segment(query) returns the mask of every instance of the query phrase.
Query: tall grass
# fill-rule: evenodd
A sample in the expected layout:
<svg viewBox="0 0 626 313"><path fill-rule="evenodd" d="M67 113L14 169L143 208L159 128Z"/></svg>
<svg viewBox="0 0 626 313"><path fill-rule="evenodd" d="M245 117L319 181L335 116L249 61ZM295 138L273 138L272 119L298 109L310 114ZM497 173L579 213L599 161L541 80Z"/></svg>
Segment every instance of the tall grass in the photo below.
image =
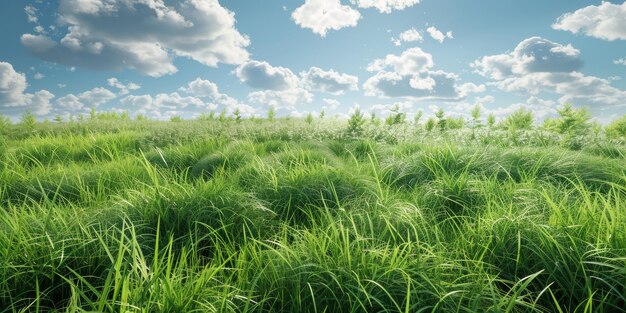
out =
<svg viewBox="0 0 626 313"><path fill-rule="evenodd" d="M405 123L381 126L359 123L359 132L346 135L345 122L326 117L308 122L295 119L253 120L217 119L179 122L97 121L56 125L37 124L28 134L7 129L0 141L0 312L477 312L621 312L626 306L626 173L623 144L608 140L587 143L575 152L561 144L561 139L537 130L516 130L513 146L507 131L477 129L426 133Z"/></svg>

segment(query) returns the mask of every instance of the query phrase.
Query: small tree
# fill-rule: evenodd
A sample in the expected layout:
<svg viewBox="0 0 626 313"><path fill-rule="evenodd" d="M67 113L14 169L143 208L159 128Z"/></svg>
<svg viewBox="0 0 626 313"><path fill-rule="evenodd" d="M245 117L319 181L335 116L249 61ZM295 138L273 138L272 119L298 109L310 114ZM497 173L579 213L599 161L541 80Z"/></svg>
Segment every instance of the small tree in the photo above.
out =
<svg viewBox="0 0 626 313"><path fill-rule="evenodd" d="M59 114L57 114L54 118L54 122L59 124L63 122L63 117Z"/></svg>
<svg viewBox="0 0 626 313"><path fill-rule="evenodd" d="M239 108L237 108L233 113L234 118L235 116L235 121L238 123L240 123L242 119L242 117L241 112Z"/></svg>
<svg viewBox="0 0 626 313"><path fill-rule="evenodd" d="M8 128L11 124L11 120L8 117L1 114L0 115L0 129L4 129Z"/></svg>
<svg viewBox="0 0 626 313"><path fill-rule="evenodd" d="M433 117L429 117L426 121L424 126L426 131L429 132L431 132L435 126L436 122L436 121Z"/></svg>
<svg viewBox="0 0 626 313"><path fill-rule="evenodd" d="M325 111L326 110L322 109L319 114L319 119L323 119L325 116Z"/></svg>
<svg viewBox="0 0 626 313"><path fill-rule="evenodd" d="M623 116L614 120L605 127L605 131L607 135L609 138L620 139L626 139L626 115Z"/></svg>
<svg viewBox="0 0 626 313"><path fill-rule="evenodd" d="M306 116L305 118L305 122L310 125L313 123L313 115L310 111Z"/></svg>
<svg viewBox="0 0 626 313"><path fill-rule="evenodd" d="M29 110L29 111L24 112L21 117L20 124L25 127L29 129L32 129L36 124L36 118L34 114Z"/></svg>
<svg viewBox="0 0 626 313"><path fill-rule="evenodd" d="M585 108L574 109L570 103L565 103L563 107L557 110L560 116L559 122L557 126L557 131L562 134L570 136L584 135L588 133L591 127L590 121L591 115L589 111Z"/></svg>
<svg viewBox="0 0 626 313"><path fill-rule="evenodd" d="M532 128L533 120L533 116L531 111L523 108L520 109L510 114L504 122L504 126L510 130L514 129L515 130L526 130Z"/></svg>
<svg viewBox="0 0 626 313"><path fill-rule="evenodd" d="M441 132L445 131L447 128L447 121L445 117L445 113L443 109L442 108L438 108L440 109L435 113L435 115L437 119L437 125L438 125Z"/></svg>
<svg viewBox="0 0 626 313"><path fill-rule="evenodd" d="M348 134L354 137L357 137L361 135L363 131L363 126L365 122L364 116L362 112L361 112L359 108L356 108L354 112L350 117L348 121L348 126L347 130Z"/></svg>
<svg viewBox="0 0 626 313"><path fill-rule="evenodd" d="M446 122L447 124L447 128L450 129L462 129L465 125L465 120L463 117L460 117L456 118L448 118Z"/></svg>
<svg viewBox="0 0 626 313"><path fill-rule="evenodd" d="M490 129L492 129L494 127L496 120L495 114L491 113L487 116L487 124Z"/></svg>
<svg viewBox="0 0 626 313"><path fill-rule="evenodd" d="M90 120L93 121L97 119L97 112L95 108L96 107L92 107L90 111Z"/></svg>
<svg viewBox="0 0 626 313"><path fill-rule="evenodd" d="M480 105L476 104L472 109L471 111L472 123L471 122L472 133L471 138L473 139L476 137L475 132L476 128L478 128L482 126L480 121L481 113L482 109L481 109Z"/></svg>
<svg viewBox="0 0 626 313"><path fill-rule="evenodd" d="M405 123L406 114L400 111L400 107L397 103L391 110L391 114L386 118L385 123L390 126L401 124Z"/></svg>
<svg viewBox="0 0 626 313"><path fill-rule="evenodd" d="M267 116L269 121L273 121L275 119L276 113L275 107L273 105L269 107L268 114Z"/></svg>
<svg viewBox="0 0 626 313"><path fill-rule="evenodd" d="M420 121L423 116L423 112L424 111L421 110L417 111L414 117L414 121L413 119L414 125L419 125Z"/></svg>

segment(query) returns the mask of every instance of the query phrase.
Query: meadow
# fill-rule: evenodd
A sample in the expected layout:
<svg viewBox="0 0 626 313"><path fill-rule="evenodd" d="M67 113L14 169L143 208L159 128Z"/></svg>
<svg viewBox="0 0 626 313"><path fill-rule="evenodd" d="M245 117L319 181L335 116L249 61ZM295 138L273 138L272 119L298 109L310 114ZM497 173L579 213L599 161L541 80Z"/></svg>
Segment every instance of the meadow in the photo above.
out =
<svg viewBox="0 0 626 313"><path fill-rule="evenodd" d="M497 123L492 116L483 120L477 110L469 120L446 118L444 111L424 121L396 111L384 120L355 112L349 120L309 115L304 118L249 118L210 114L194 120L157 121L105 113L70 121L38 122L27 113L19 124L0 119L0 312L599 312L623 312L626 307L626 116L605 127L592 124L586 111L564 107L557 118L536 125L530 112L520 111Z"/></svg>

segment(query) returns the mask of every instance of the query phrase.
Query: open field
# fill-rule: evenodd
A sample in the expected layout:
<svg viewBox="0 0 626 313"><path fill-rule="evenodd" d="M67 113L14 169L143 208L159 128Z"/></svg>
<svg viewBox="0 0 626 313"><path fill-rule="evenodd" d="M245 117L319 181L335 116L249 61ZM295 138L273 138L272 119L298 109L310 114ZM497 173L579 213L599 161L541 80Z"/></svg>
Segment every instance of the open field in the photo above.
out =
<svg viewBox="0 0 626 313"><path fill-rule="evenodd" d="M439 124L424 127L407 121L354 120L350 122L328 118L255 119L205 118L192 121L140 121L106 118L76 122L5 125L0 131L0 306L6 312L130 312L619 312L626 307L626 148L623 137L606 138L603 131L565 134L538 128L524 129L490 127L447 129Z"/></svg>

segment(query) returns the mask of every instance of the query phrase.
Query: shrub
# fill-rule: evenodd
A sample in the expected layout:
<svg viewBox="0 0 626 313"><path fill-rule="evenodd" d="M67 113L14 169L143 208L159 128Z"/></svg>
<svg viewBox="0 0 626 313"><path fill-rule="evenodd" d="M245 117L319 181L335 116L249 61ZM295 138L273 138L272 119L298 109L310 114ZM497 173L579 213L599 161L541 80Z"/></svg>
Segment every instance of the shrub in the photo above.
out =
<svg viewBox="0 0 626 313"><path fill-rule="evenodd" d="M621 117L617 119L616 119L606 126L606 134L611 138L622 139L626 139L626 115L625 115Z"/></svg>

